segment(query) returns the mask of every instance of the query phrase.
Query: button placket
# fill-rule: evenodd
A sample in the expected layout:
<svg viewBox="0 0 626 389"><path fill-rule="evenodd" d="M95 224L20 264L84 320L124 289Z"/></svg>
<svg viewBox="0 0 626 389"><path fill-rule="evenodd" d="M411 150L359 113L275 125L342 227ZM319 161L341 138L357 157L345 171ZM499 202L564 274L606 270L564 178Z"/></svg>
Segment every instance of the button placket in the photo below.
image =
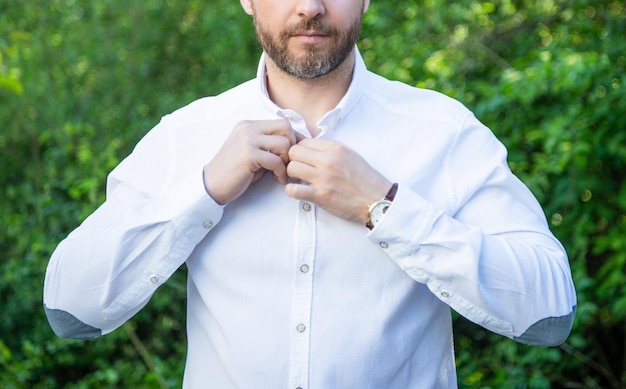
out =
<svg viewBox="0 0 626 389"><path fill-rule="evenodd" d="M309 213L313 208L313 206L308 202L302 202L301 205L301 210L306 213ZM300 273L305 274L309 272L310 268L309 264L304 263L300 265L299 269Z"/></svg>
<svg viewBox="0 0 626 389"><path fill-rule="evenodd" d="M316 241L316 216L315 207L312 203L303 201L298 204L299 209L297 215L294 266L295 275L293 294L293 305L291 321L293 330L291 335L290 350L291 357L289 375L289 387L307 387L309 379L309 360L313 279L313 273Z"/></svg>

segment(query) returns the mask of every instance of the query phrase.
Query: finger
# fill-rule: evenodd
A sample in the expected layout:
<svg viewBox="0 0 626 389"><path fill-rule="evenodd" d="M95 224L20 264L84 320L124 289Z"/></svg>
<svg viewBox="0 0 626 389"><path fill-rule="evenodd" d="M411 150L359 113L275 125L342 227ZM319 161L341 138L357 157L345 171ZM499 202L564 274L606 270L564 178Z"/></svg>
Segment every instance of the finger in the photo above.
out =
<svg viewBox="0 0 626 389"><path fill-rule="evenodd" d="M274 120L246 121L239 122L235 127L230 138L237 140L235 144L245 144L250 145L253 147L262 147L258 139L268 136L274 136L283 137L292 145L296 143L296 138L289 122L285 119L278 119Z"/></svg>
<svg viewBox="0 0 626 389"><path fill-rule="evenodd" d="M342 144L336 141L321 139L316 139L309 138L301 141L296 145L291 148L289 156L290 160L296 160L314 166L321 168L331 168L334 166L340 166L341 162L350 156L353 152L348 148Z"/></svg>
<svg viewBox="0 0 626 389"><path fill-rule="evenodd" d="M291 126L290 122L286 119L275 119L271 120L263 120L259 121L247 122L255 125L259 132L266 135L275 135L282 136L288 139L291 145L296 144L297 142L295 133Z"/></svg>
<svg viewBox="0 0 626 389"><path fill-rule="evenodd" d="M330 149L341 146L339 142L326 139L314 138L305 138L298 141L298 145L314 150L321 151L329 150Z"/></svg>
<svg viewBox="0 0 626 389"><path fill-rule="evenodd" d="M288 180L285 163L283 161L280 157L270 152L261 150L259 149L257 152L257 161L260 169L264 169L272 172L279 182L283 184L287 184Z"/></svg>
<svg viewBox="0 0 626 389"><path fill-rule="evenodd" d="M281 135L268 135L261 137L258 141L258 148L265 151L268 151L280 157L283 162L283 164L287 164L289 161L289 150L292 145L291 141L287 138Z"/></svg>
<svg viewBox="0 0 626 389"><path fill-rule="evenodd" d="M321 151L308 147L301 142L289 148L288 156L290 161L297 161L311 166L315 166L322 161Z"/></svg>
<svg viewBox="0 0 626 389"><path fill-rule="evenodd" d="M249 121L245 124L253 127L257 134L263 135L256 139L258 148L271 152L281 157L285 165L289 162L288 151L291 146L297 143L295 131L292 128L290 122L286 119L276 119L272 120Z"/></svg>
<svg viewBox="0 0 626 389"><path fill-rule="evenodd" d="M291 160L287 166L286 171L288 177L310 183L316 182L315 175L316 177L317 172L316 168L308 164L297 161Z"/></svg>
<svg viewBox="0 0 626 389"><path fill-rule="evenodd" d="M314 188L309 185L296 183L288 183L285 187L285 193L290 197L298 200L314 202Z"/></svg>

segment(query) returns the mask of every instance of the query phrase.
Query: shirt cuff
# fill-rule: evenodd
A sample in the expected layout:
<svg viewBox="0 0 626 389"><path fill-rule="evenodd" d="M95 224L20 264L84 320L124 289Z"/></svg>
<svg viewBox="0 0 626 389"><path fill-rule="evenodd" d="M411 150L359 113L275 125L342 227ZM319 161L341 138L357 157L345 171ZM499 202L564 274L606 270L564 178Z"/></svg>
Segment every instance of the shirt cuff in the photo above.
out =
<svg viewBox="0 0 626 389"><path fill-rule="evenodd" d="M433 222L442 212L435 209L433 205L422 197L405 186L400 184L395 198L385 215L372 231L368 234L368 238L385 250L390 257L397 260L410 255L418 250L423 237L431 229Z"/></svg>
<svg viewBox="0 0 626 389"><path fill-rule="evenodd" d="M222 217L224 206L216 203L207 193L205 189L201 170L200 173L193 174L187 177L175 185L166 195L164 200L174 223L175 228L179 233L187 238L191 241L197 243L213 228L218 224Z"/></svg>

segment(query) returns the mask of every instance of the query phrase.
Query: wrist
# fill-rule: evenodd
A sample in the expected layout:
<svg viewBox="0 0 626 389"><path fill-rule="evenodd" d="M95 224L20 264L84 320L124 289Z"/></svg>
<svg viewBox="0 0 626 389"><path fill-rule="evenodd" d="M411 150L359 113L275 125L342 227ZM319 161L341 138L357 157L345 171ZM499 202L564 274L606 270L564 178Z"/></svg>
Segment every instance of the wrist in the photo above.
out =
<svg viewBox="0 0 626 389"><path fill-rule="evenodd" d="M206 193L210 197L219 205L225 205L228 201L222 196L213 189L216 186L212 185L211 175L208 168L209 165L205 165L203 169L203 178L204 188Z"/></svg>
<svg viewBox="0 0 626 389"><path fill-rule="evenodd" d="M370 231L378 224L391 205L396 195L398 188L398 183L393 183L383 198L379 200L374 202L368 206L367 213L368 211L367 218L366 226Z"/></svg>

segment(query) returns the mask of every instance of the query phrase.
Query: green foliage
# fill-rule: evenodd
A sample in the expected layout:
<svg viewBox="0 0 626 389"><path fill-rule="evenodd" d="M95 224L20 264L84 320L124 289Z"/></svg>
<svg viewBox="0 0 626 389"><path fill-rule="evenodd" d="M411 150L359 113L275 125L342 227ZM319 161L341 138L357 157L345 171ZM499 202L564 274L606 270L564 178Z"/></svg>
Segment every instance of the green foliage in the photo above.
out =
<svg viewBox="0 0 626 389"><path fill-rule="evenodd" d="M115 1L52 1L40 4L17 1L3 2L0 6L0 80L12 79L11 85L0 81L0 164L0 221L4 227L0 242L3 254L0 290L3 312L0 328L0 381L5 388L175 387L180 387L185 351L184 313L185 279L184 268L155 296L150 306L120 330L93 342L75 342L56 338L47 325L41 302L43 278L47 261L56 244L103 200L106 175L128 153L139 138L165 114L201 96L217 93L254 75L254 64L260 55L246 16L228 0L210 2L190 1L183 6L162 0L140 3Z"/></svg>
<svg viewBox="0 0 626 389"><path fill-rule="evenodd" d="M5 388L180 387L185 353L185 268L181 269L154 297L148 306L120 330L92 342L79 342L56 339L47 325L41 306L43 276L49 256L57 243L102 201L106 175L161 116L201 96L216 94L253 76L260 52L248 18L237 3L227 0L177 2L153 0L143 2L52 0L43 4L6 0L0 4L0 221L5 228L0 236L1 261L0 380ZM561 348L537 348L518 344L487 332L459 317L455 321L459 387L475 388L622 387L626 385L626 272L626 130L623 118L626 114L626 6L623 1L559 0L444 1L416 0L403 2L401 7L391 0L375 0L367 13L360 48L371 70L410 84L439 90L466 103L508 147L511 168L529 185L544 207L548 220L570 255L579 301L574 332Z"/></svg>
<svg viewBox="0 0 626 389"><path fill-rule="evenodd" d="M578 316L573 334L561 350L532 348L505 342L457 319L457 342L460 383L472 387L544 387L548 386L621 387L626 384L624 348L626 305L626 246L622 237L626 235L626 128L622 119L626 109L626 44L624 40L626 10L623 2L508 1L496 2L465 1L447 5L441 13L442 1L420 1L406 7L390 9L379 3L368 23L374 31L387 30L392 34L374 34L364 39L371 68L377 67L389 76L419 86L432 87L464 101L498 136L508 147L510 166L531 188L543 205L552 228L569 252L579 296ZM415 36L412 44L406 37Z"/></svg>
<svg viewBox="0 0 626 389"><path fill-rule="evenodd" d="M6 65L18 54L15 45L14 47L16 41L24 40L25 37L18 33L11 33L8 40L0 40L0 90L8 91L17 94L21 94L23 90L23 87L18 78L19 76L19 69ZM8 57L9 61L5 60L4 57Z"/></svg>

